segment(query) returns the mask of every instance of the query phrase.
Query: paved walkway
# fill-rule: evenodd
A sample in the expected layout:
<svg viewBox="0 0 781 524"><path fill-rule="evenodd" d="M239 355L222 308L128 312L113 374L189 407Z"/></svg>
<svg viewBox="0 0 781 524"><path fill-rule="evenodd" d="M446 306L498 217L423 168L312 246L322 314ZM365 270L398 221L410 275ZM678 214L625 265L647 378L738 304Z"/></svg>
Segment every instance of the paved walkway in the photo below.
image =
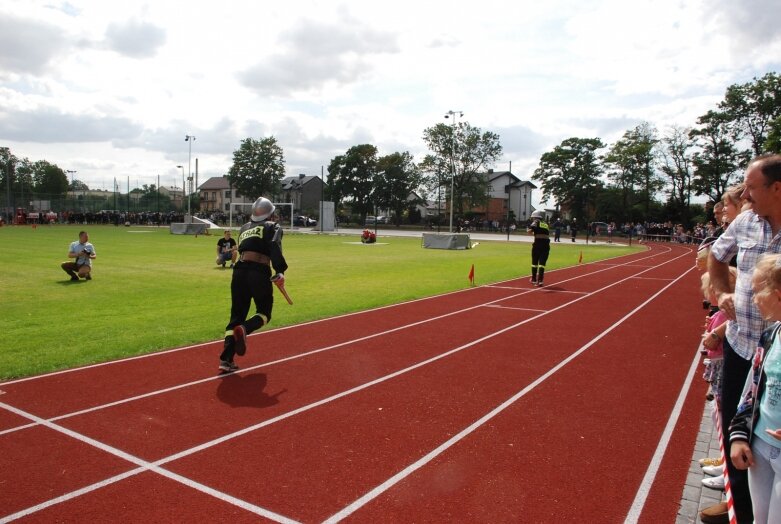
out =
<svg viewBox="0 0 781 524"><path fill-rule="evenodd" d="M701 481L705 476L699 463L699 459L706 457L718 457L720 452L718 433L712 419L712 406L711 402L706 402L704 408L700 427L691 461L688 475L684 486L678 514L676 520L676 524L700 523L699 511L722 501L722 492L704 487Z"/></svg>
<svg viewBox="0 0 781 524"><path fill-rule="evenodd" d="M519 230L509 235L505 233L471 232L464 233L469 235L471 241L488 241L533 242L535 237L524 230ZM387 229L377 228L377 237L405 236L422 238L423 233L436 235L436 231L428 230L414 230L396 229L393 225ZM609 244L604 237L598 237L598 241L589 236L588 243L584 231L577 236L574 243L579 245L594 244L604 246L614 245L618 247L625 247L630 239L618 236ZM316 228L296 228L292 229L298 233L317 234L345 235L359 237L364 229L352 228L342 228L332 231L321 232ZM562 234L560 244L573 244L571 238ZM632 244L637 245L639 239L632 237ZM551 246L557 245L551 235ZM448 231L442 231L441 234L446 235ZM373 231L373 228L367 228Z"/></svg>

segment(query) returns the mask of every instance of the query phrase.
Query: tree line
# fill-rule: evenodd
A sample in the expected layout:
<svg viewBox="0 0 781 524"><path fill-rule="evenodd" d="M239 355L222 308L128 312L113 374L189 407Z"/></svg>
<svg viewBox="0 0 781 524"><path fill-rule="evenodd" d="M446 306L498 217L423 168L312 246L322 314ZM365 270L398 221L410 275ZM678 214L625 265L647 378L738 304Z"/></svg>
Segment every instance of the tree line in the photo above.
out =
<svg viewBox="0 0 781 524"><path fill-rule="evenodd" d="M726 188L737 181L751 157L768 152L781 152L781 78L773 71L744 84L730 85L718 106L699 117L691 127L672 127L662 134L650 124L643 121L612 144L605 144L599 137L570 137L543 154L531 178L540 184L543 202L553 202L557 210L581 221L601 220L622 222L674 220L689 224L693 219L704 220L703 208L692 205L692 197L705 196L710 203L718 201ZM421 201L440 201L463 217L489 201L489 182L484 173L498 161L503 151L499 135L473 126L468 121L439 123L423 130L422 138L429 152L417 163L409 151L395 152L382 156L373 144L358 144L329 161L327 198L335 202L339 213L346 207L363 218L377 209L392 209L398 224L405 212ZM285 171L284 151L274 136L243 139L236 150L226 177L240 194L272 197L280 194ZM59 194L85 185L77 180L69 185L65 171L52 163L15 158L8 148L0 148L0 192L4 190L10 176L12 192ZM151 201L154 186L143 188ZM420 201L409 200L414 193L420 197Z"/></svg>
<svg viewBox="0 0 781 524"><path fill-rule="evenodd" d="M543 154L531 178L540 184L543 202L554 202L556 210L584 222L599 220L623 222L664 221L670 220L691 224L692 220L705 221L706 209L692 204L693 197L706 196L709 204L718 201L729 186L740 181L743 170L752 157L769 152L781 152L781 79L774 71L744 84L731 85L716 108L699 117L691 127L673 126L662 134L648 122L641 122L613 144L605 144L599 137L570 137ZM485 205L488 199L488 181L484 174L501 156L502 148L498 134L481 130L464 121L450 125L440 123L425 129L422 137L429 151L420 162L415 162L409 152L396 152L382 157L372 144L356 145L332 159L328 167L328 197L341 207L346 205L364 217L377 208L394 210L398 221L411 204L409 197L413 192L428 200L454 202L456 214L462 216L474 208ZM260 140L246 139L235 155L228 177L242 194L274 195L284 172L284 156L274 137Z"/></svg>
<svg viewBox="0 0 781 524"><path fill-rule="evenodd" d="M717 202L729 186L740 181L743 172L750 159L761 154L781 152L781 80L776 73L770 72L760 78L754 78L750 83L729 85L723 99L716 108L699 117L691 128L673 126L662 135L646 121L628 131L615 143L608 146L598 138L570 138L543 155L532 179L540 182L544 200L551 198L575 217L587 220L602 219L620 221L661 221L672 220L689 224L693 218L704 219L691 204L693 196L706 196L709 205Z"/></svg>

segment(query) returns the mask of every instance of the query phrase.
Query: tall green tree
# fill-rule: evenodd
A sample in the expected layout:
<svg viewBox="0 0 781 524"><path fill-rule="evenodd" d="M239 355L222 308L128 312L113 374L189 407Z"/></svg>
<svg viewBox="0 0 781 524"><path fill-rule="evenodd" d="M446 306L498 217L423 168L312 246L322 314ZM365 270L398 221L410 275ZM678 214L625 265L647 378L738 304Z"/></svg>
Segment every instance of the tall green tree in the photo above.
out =
<svg viewBox="0 0 781 524"><path fill-rule="evenodd" d="M19 160L11 151L9 147L0 147L0 191L5 192L10 179L11 183L13 181L17 163Z"/></svg>
<svg viewBox="0 0 781 524"><path fill-rule="evenodd" d="M16 200L14 197L13 187L16 176L16 168L18 160L12 153L9 147L0 147L0 195L3 195L2 201L0 201L0 207L8 207L10 212L16 205Z"/></svg>
<svg viewBox="0 0 781 524"><path fill-rule="evenodd" d="M764 145L765 150L770 153L781 153L781 117L779 117L770 122L767 140Z"/></svg>
<svg viewBox="0 0 781 524"><path fill-rule="evenodd" d="M34 191L34 163L25 157L17 160L12 176L11 191L20 196L22 204L29 199L28 197L32 196Z"/></svg>
<svg viewBox="0 0 781 524"><path fill-rule="evenodd" d="M656 172L656 147L659 142L655 128L646 121L631 130L626 131L621 139L615 143L604 157L603 161L608 169L608 177L622 192L623 203L626 209L630 209L637 204L642 204L646 216L654 196L663 186L662 180Z"/></svg>
<svg viewBox="0 0 781 524"><path fill-rule="evenodd" d="M750 153L746 152L740 153L736 146L735 133L731 117L727 113L716 111L710 111L696 120L699 127L690 130L689 137L694 140L699 149L693 156L694 172L693 186L696 194L701 195L706 195L714 202L720 200L727 187L729 187L740 166L745 164Z"/></svg>
<svg viewBox="0 0 781 524"><path fill-rule="evenodd" d="M233 164L229 170L227 177L231 185L236 189L238 193L250 199L254 199L263 196L269 197L279 191L280 184L285 172L285 163L283 150L278 144L276 138L272 136L258 140L251 138L247 138L241 141L241 145L233 154Z"/></svg>
<svg viewBox="0 0 781 524"><path fill-rule="evenodd" d="M362 223L367 214L371 213L376 205L373 192L378 172L378 149L369 143L350 147L345 153L332 159L328 168L331 198L339 205L349 202L354 212L360 213Z"/></svg>
<svg viewBox="0 0 781 524"><path fill-rule="evenodd" d="M69 191L85 191L89 190L89 189L88 185L84 182L78 179L74 179L73 182L69 183L68 188Z"/></svg>
<svg viewBox="0 0 781 524"><path fill-rule="evenodd" d="M588 210L592 207L591 202L595 201L601 185L599 178L604 169L598 158L597 151L606 145L598 138L578 138L574 137L565 140L551 151L543 154L532 178L541 183L543 201L553 198L559 206L570 210L573 217L584 223L592 218Z"/></svg>
<svg viewBox="0 0 781 524"><path fill-rule="evenodd" d="M69 182L66 173L56 165L44 160L40 160L33 163L32 168L33 187L36 194L40 196L46 196L55 197L64 196L67 192Z"/></svg>
<svg viewBox="0 0 781 524"><path fill-rule="evenodd" d="M621 139L614 143L602 160L608 170L608 177L621 191L624 208L628 210L638 203L642 203L646 215L656 192L662 188L662 182L655 169L656 161L656 148L658 141L655 129L646 121L631 130L626 131Z"/></svg>
<svg viewBox="0 0 781 524"><path fill-rule="evenodd" d="M420 171L412 156L409 152L398 152L378 158L378 174L374 186L374 199L378 206L393 210L396 226L400 225L404 211L410 206L410 195L418 190L422 182Z"/></svg>
<svg viewBox="0 0 781 524"><path fill-rule="evenodd" d="M746 137L750 140L753 155L759 155L768 150L765 146L771 122L781 116L781 77L772 71L759 78L754 77L753 81L743 84L735 84L728 87L724 99L719 105L719 110L725 113L734 124L738 138Z"/></svg>
<svg viewBox="0 0 781 524"><path fill-rule="evenodd" d="M420 165L421 170L429 174L429 188L437 184L448 195L452 187L454 194L451 201L455 202L455 210L462 215L465 206L472 207L484 204L487 199L488 180L480 174L494 165L503 152L498 135L489 131L484 132L466 122L458 122L454 127L441 123L424 130L423 139L431 153L424 158Z"/></svg>
<svg viewBox="0 0 781 524"><path fill-rule="evenodd" d="M691 203L691 198L694 167L692 149L694 145L689 137L690 129L673 126L662 139L661 158L661 171L666 177L670 188L669 195L669 207L685 221L688 217L688 210Z"/></svg>

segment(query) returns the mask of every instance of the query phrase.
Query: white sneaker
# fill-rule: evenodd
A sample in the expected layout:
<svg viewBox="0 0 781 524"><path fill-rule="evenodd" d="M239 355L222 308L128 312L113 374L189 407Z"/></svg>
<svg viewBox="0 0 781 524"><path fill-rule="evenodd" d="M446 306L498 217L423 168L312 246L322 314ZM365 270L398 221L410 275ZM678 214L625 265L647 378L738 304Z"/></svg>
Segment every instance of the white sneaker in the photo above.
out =
<svg viewBox="0 0 781 524"><path fill-rule="evenodd" d="M715 465L713 466L703 466L702 471L707 475L714 477L723 475L723 465Z"/></svg>
<svg viewBox="0 0 781 524"><path fill-rule="evenodd" d="M716 490L724 490L725 486L725 483L723 475L716 477L710 477L702 479L702 483L705 487Z"/></svg>

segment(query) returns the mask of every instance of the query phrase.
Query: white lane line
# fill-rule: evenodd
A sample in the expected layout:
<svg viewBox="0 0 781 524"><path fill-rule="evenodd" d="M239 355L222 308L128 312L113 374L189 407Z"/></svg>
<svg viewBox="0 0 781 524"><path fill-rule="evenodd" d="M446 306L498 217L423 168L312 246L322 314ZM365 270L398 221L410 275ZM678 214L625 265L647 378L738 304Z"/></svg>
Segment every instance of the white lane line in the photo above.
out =
<svg viewBox="0 0 781 524"><path fill-rule="evenodd" d="M543 312L547 310L537 309L536 309L517 307L504 306L500 305L491 304L491 305L484 306L486 307L504 309L508 309L513 310L522 311Z"/></svg>
<svg viewBox="0 0 781 524"><path fill-rule="evenodd" d="M537 289L539 291L554 293L569 294L574 294L585 295L591 292L579 291L573 291L569 290L557 289L556 287L558 283L555 282L551 284Z"/></svg>
<svg viewBox="0 0 781 524"><path fill-rule="evenodd" d="M650 461L647 469L625 520L625 524L636 524L640 518L653 483L660 467L673 433L675 427L680 417L689 390L700 361L699 353L695 352L692 362L673 409L671 412L654 454Z"/></svg>
<svg viewBox="0 0 781 524"><path fill-rule="evenodd" d="M431 322L521 296L525 294L540 290L540 288L533 288L529 289L520 289L518 293L440 315L393 328L380 332L346 341L306 352L244 368L238 371L239 374L329 351L389 334ZM142 399L178 390L225 377L220 375L213 375L205 378L153 391L107 403L49 418L48 421L57 421L76 416L93 412ZM10 428L0 431L0 436L36 426L38 423L30 423ZM559 284L569 282L612 269L612 267L583 275L579 275L563 280ZM258 335L272 335L276 330L271 330Z"/></svg>
<svg viewBox="0 0 781 524"><path fill-rule="evenodd" d="M618 264L623 267L639 267L643 268L654 267L652 266L641 264ZM617 264L607 263L608 262L595 262L591 264L593 265L604 266L616 266ZM646 257L649 258L653 258L651 257Z"/></svg>
<svg viewBox="0 0 781 524"><path fill-rule="evenodd" d="M286 419L350 395L422 367L490 339L577 302L588 298L588 296L581 296L545 312L541 313L436 356L426 360L342 392L309 404L253 425L161 459L151 464L151 466L157 468L162 472L166 472L169 477L174 474L158 467L165 464L188 456ZM0 407L9 408L13 411L38 421L40 423L60 428L60 426L39 418L7 405L0 403ZM593 293L595 294L615 286L631 278L630 276L607 285ZM676 260L684 255L680 255L656 267L660 267ZM59 501L63 502L72 499L62 495ZM139 468L138 473L150 468ZM649 268L642 272L649 271L656 268Z"/></svg>
<svg viewBox="0 0 781 524"><path fill-rule="evenodd" d="M394 475L324 521L324 524L330 524L338 522L347 517L391 488L468 436L537 387L601 339L639 311L683 277L694 268L691 268L660 290L585 345L563 360L533 382L470 425L416 461Z"/></svg>
<svg viewBox="0 0 781 524"><path fill-rule="evenodd" d="M221 342L218 340L214 340L193 345L158 351L151 353L68 369L7 381L0 383L3 386L46 378L59 375L73 373L123 363L140 359L153 358L171 353L205 346ZM403 302L345 314L272 329L249 336L261 336L284 330L292 329L352 316L365 314L385 309L443 297L455 294L470 292L485 286L478 286L410 300ZM642 260L671 252L671 248L664 246L666 251L652 255L642 256L637 260ZM618 260L625 258L638 256L638 253L629 253L610 260ZM568 267L550 270L548 274L568 269ZM503 282L512 282L519 279L514 278ZM595 265L599 263L590 263L585 265ZM622 265L617 263L610 266L617 266ZM630 263L626 263L627 267L630 267Z"/></svg>
<svg viewBox="0 0 781 524"><path fill-rule="evenodd" d="M636 279L643 280L649 280L666 281L670 281L674 279L672 278L671 278L651 277L635 277Z"/></svg>
<svg viewBox="0 0 781 524"><path fill-rule="evenodd" d="M144 471L151 471L196 490L222 500L256 514L280 523L293 524L295 521L264 508L221 492L188 478L162 468L156 463L152 463L92 438L13 407L6 404L0 403L2 407L18 415L32 420L54 431L65 435L129 462L139 467L119 475L69 493L4 517L0 520L1 524L26 516L58 503L67 501L94 490L138 474Z"/></svg>

